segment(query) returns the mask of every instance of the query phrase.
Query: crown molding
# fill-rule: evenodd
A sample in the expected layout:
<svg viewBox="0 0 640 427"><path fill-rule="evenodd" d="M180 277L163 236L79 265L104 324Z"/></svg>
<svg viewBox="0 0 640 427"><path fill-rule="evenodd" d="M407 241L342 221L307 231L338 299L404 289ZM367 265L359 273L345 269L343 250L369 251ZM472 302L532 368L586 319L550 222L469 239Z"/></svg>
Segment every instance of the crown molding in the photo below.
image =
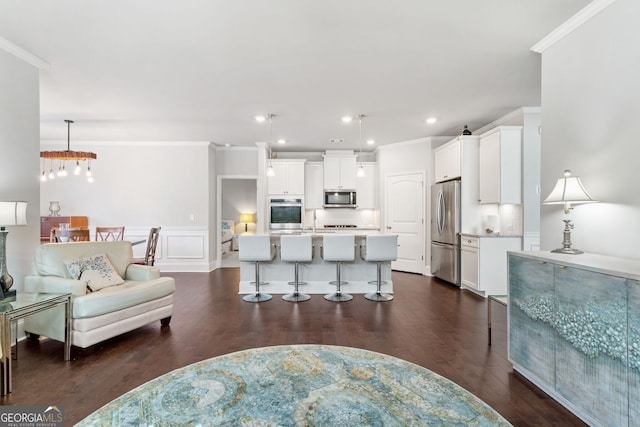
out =
<svg viewBox="0 0 640 427"><path fill-rule="evenodd" d="M195 146L209 146L211 142L205 141L106 141L84 140L73 140L71 144L87 146L100 146L107 147L124 146L129 147L136 146L149 147L172 146L182 147ZM40 143L41 146L57 145L67 145L67 140L43 140Z"/></svg>
<svg viewBox="0 0 640 427"><path fill-rule="evenodd" d="M482 134L498 126L511 125L514 123L519 123L516 125L521 125L524 120L524 115L529 114L541 114L541 107L537 106L525 106L517 109L474 131L475 134Z"/></svg>
<svg viewBox="0 0 640 427"><path fill-rule="evenodd" d="M0 48L22 60L32 65L41 70L48 68L50 64L38 57L23 49L4 38L0 37Z"/></svg>
<svg viewBox="0 0 640 427"><path fill-rule="evenodd" d="M542 53L549 48L585 23L617 0L593 0L593 1L537 43L530 49L537 53Z"/></svg>

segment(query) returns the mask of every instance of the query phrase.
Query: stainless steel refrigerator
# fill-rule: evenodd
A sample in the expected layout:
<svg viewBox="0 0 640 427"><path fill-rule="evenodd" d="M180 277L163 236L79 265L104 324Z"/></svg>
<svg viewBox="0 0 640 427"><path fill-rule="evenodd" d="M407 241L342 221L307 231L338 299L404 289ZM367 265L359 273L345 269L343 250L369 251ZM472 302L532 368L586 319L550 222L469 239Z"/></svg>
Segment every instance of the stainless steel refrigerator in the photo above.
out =
<svg viewBox="0 0 640 427"><path fill-rule="evenodd" d="M431 273L435 276L460 287L460 180L455 180L434 184L431 188Z"/></svg>

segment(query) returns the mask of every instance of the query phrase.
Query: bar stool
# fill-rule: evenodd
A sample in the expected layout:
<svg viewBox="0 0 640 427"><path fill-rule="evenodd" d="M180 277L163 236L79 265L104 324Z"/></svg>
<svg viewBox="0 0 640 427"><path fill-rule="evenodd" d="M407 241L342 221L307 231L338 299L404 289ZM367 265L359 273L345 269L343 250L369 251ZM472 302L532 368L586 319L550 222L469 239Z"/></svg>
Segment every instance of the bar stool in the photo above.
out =
<svg viewBox="0 0 640 427"><path fill-rule="evenodd" d="M307 283L299 281L299 262L312 262L313 256L312 235L283 235L280 239L280 260L294 263L294 281L288 283L294 286L294 292L282 296L283 300L291 302L300 302L309 300L311 298L309 295L299 292L298 286Z"/></svg>
<svg viewBox="0 0 640 427"><path fill-rule="evenodd" d="M354 296L341 292L341 286L348 283L345 281L341 281L341 266L342 262L355 261L355 235L324 235L323 239L322 256L325 261L336 262L337 280L328 282L337 286L335 293L323 296L327 300L337 302L352 300Z"/></svg>
<svg viewBox="0 0 640 427"><path fill-rule="evenodd" d="M243 300L249 302L261 302L270 300L272 296L266 293L261 293L259 287L267 282L260 282L259 270L260 263L267 262L271 262L275 256L275 252L271 243L269 235L243 235L238 236L239 254L239 261L255 262L255 282L250 282L255 284L255 293L244 296Z"/></svg>
<svg viewBox="0 0 640 427"><path fill-rule="evenodd" d="M381 293L381 287L382 283L381 276L381 268L383 262L395 261L397 258L397 235L372 235L366 237L364 251L361 249L361 257L364 261L377 263L377 280L368 282L377 285L377 291L365 294L365 298L374 301L391 301L394 297L389 294Z"/></svg>

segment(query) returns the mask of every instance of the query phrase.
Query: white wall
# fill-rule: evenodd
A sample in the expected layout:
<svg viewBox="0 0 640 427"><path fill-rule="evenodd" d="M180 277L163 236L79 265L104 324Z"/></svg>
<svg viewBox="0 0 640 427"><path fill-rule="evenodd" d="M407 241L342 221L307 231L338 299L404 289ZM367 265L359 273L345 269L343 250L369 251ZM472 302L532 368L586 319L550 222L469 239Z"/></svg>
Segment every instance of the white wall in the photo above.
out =
<svg viewBox="0 0 640 427"><path fill-rule="evenodd" d="M6 243L7 255L7 269L14 279L13 289L22 290L23 278L29 271L35 248L39 243L39 189L38 178L39 134L39 69L0 49L0 160L3 164L0 168L0 201L24 200L28 202L27 216L28 226L6 228L9 232Z"/></svg>
<svg viewBox="0 0 640 427"><path fill-rule="evenodd" d="M71 150L92 151L98 155L91 167L95 181L89 185L84 176L69 176L42 183L40 187L40 215L49 215L48 206L51 200L59 201L61 205L60 215L88 215L90 228L100 225L125 225L125 236L132 238L147 237L149 227L162 226L157 255L157 265L164 271L208 271L210 262L209 247L210 234L209 221L210 194L209 159L209 143L175 142L126 143L122 142L82 142L71 140ZM42 143L42 150L66 149L66 141L62 143ZM133 249L139 254L144 251L144 245ZM81 122L72 123L71 136L74 126L81 126Z"/></svg>
<svg viewBox="0 0 640 427"><path fill-rule="evenodd" d="M637 242L640 238L640 192L638 188L640 145L638 138L638 120L640 116L640 32L637 27L637 19L640 14L640 3L636 0L617 0L583 25L543 52L542 59L542 200L547 196L565 168L579 176L592 197L602 202L597 204L577 205L571 215L576 225L572 235L574 247L591 252L640 259ZM543 206L541 218L541 249L552 249L561 245L563 227L561 209L558 205Z"/></svg>

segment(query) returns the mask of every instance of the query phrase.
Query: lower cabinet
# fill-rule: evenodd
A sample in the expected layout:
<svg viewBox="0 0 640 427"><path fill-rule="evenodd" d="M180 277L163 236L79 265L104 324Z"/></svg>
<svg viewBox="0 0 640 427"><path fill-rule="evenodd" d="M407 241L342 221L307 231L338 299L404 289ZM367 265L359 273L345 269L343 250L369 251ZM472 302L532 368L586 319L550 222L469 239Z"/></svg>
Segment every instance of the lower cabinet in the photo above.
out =
<svg viewBox="0 0 640 427"><path fill-rule="evenodd" d="M507 251L518 251L522 249L520 237L489 237L461 234L461 286L485 296L494 295L507 295Z"/></svg>
<svg viewBox="0 0 640 427"><path fill-rule="evenodd" d="M618 275L615 268L625 264L616 258L587 254L579 256L535 252L509 255L509 359L517 370L590 425L640 426L640 282L634 279L640 277L640 267L632 265ZM572 265L576 260L581 264Z"/></svg>

